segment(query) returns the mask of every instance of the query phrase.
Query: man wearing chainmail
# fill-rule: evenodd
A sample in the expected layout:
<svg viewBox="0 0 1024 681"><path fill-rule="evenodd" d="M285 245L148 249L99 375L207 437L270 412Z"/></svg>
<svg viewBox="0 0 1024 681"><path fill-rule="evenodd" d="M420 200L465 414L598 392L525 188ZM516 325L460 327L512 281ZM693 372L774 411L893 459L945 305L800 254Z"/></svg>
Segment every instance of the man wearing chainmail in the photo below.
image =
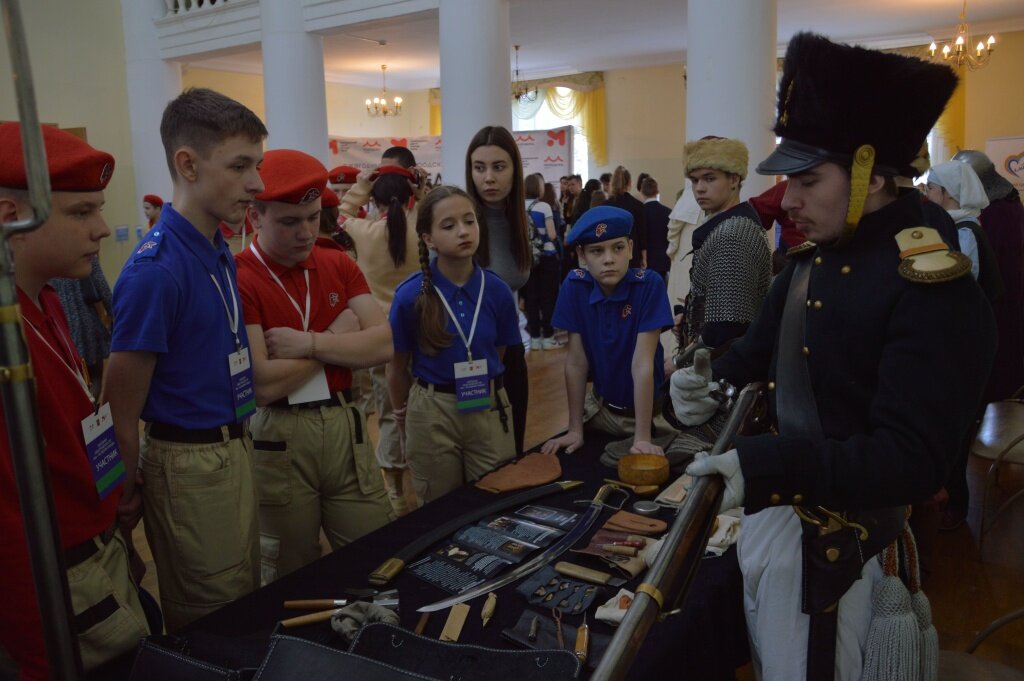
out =
<svg viewBox="0 0 1024 681"><path fill-rule="evenodd" d="M714 348L724 346L744 333L757 314L769 288L771 276L770 254L757 213L749 203L739 201L740 187L747 174L748 154L746 146L738 140L710 136L685 144L685 167L697 202L709 217L693 234L693 264L690 272L691 286L686 300L681 339L684 346L699 339L705 345Z"/></svg>

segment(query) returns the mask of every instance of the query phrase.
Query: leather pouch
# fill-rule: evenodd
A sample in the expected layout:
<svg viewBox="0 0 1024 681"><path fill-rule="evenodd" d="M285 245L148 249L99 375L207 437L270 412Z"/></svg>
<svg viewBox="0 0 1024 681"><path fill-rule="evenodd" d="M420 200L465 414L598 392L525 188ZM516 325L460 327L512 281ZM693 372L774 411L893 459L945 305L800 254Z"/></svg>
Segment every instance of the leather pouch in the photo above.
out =
<svg viewBox="0 0 1024 681"><path fill-rule="evenodd" d="M867 539L862 542L855 527L843 527L823 535L817 526L802 520L803 533L802 540L803 569L802 610L805 614L822 613L838 601L855 581L860 578L863 565L899 537L905 523L906 513L905 506L847 513L847 519L864 527L868 534Z"/></svg>
<svg viewBox="0 0 1024 681"><path fill-rule="evenodd" d="M560 678L576 678L580 664L578 660L571 651L574 647L577 631L577 627L563 621L561 626L564 648L558 647L557 626L551 615L527 609L520 616L514 627L502 630L502 637L518 645L535 651L570 657L576 666L577 672L572 675ZM610 641L610 636L595 633L591 626L590 643L586 665L592 670L599 663ZM536 616L538 623L536 640L530 642L529 637L531 625Z"/></svg>
<svg viewBox="0 0 1024 681"><path fill-rule="evenodd" d="M618 511L609 518L602 529L647 535L658 534L666 531L668 526L665 521L654 518L650 518L626 511Z"/></svg>
<svg viewBox="0 0 1024 681"><path fill-rule="evenodd" d="M533 452L486 475L474 484L477 488L494 493L499 493L533 487L559 480L562 474L562 469L557 456L553 454L543 454L539 452Z"/></svg>
<svg viewBox="0 0 1024 681"><path fill-rule="evenodd" d="M366 659L382 661L405 672L408 676L387 677L388 679L425 678L500 681L553 681L576 678L580 665L571 652L554 650L534 651L503 650L470 645L440 642L388 624L370 624L362 628L350 648L351 653ZM378 678L354 674L344 678L365 681ZM312 674L301 676L302 681L322 678ZM343 678L331 676L323 679Z"/></svg>

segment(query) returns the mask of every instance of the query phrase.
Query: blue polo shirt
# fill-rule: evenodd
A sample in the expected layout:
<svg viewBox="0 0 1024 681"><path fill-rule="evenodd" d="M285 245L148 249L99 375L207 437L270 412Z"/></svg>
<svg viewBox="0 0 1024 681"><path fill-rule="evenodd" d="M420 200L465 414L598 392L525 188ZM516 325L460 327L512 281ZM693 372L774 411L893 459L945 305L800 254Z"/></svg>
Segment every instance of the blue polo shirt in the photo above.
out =
<svg viewBox="0 0 1024 681"><path fill-rule="evenodd" d="M673 326L673 320L665 284L657 272L632 268L607 298L589 273L582 269L572 270L561 285L551 325L581 336L596 393L613 405L634 408L633 382L631 368L638 333L652 331L661 332ZM653 362L655 397L664 381L663 350L659 342Z"/></svg>
<svg viewBox="0 0 1024 681"><path fill-rule="evenodd" d="M521 343L516 305L511 289L496 274L477 265L466 286L456 286L442 275L435 261L430 264L432 282L447 301L468 338L481 285L485 276L484 296L476 329L471 345L473 360L486 359L489 377L494 378L505 371L495 348ZM454 363L467 361L466 348L450 316L445 313L448 318L447 329L452 336L452 343L432 357L420 351L416 330L419 324L415 306L422 287L423 273L419 272L410 276L397 287L389 315L395 352L412 354L412 371L416 377L433 384L451 384L455 382Z"/></svg>
<svg viewBox="0 0 1024 681"><path fill-rule="evenodd" d="M236 422L232 380L227 357L236 350L236 342L224 303L233 313L232 294L238 302L238 339L243 347L249 347L237 285L234 258L218 230L212 243L169 205L165 204L158 221L126 263L113 291L114 325L111 347L113 352L140 351L157 353L157 362L142 416L142 420L161 422L192 429L216 427ZM223 300L210 276L216 277L224 296Z"/></svg>

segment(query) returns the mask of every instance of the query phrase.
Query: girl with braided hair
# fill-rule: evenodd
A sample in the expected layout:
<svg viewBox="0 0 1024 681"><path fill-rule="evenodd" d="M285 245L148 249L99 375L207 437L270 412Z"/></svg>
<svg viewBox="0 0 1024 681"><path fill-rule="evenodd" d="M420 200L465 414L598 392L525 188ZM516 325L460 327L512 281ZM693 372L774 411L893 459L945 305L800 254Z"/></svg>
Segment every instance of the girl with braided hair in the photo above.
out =
<svg viewBox="0 0 1024 681"><path fill-rule="evenodd" d="M508 397L505 391L503 359L506 347L520 343L516 305L510 288L495 274L475 262L481 234L475 203L463 190L448 185L434 188L420 203L416 224L420 270L397 288L389 316L396 350L388 369L388 386L399 430L404 433L406 458L418 500L423 504L483 475L515 456Z"/></svg>

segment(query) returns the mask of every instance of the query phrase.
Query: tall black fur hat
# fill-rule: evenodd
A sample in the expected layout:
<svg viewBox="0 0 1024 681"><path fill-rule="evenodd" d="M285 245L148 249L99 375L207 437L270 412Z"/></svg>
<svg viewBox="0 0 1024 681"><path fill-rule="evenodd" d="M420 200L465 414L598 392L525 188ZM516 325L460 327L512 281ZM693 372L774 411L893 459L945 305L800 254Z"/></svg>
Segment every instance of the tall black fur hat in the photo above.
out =
<svg viewBox="0 0 1024 681"><path fill-rule="evenodd" d="M909 57L834 43L822 36L810 33L799 33L789 43L778 93L778 116L774 131L783 139L778 148L756 168L758 173L768 175L793 174L805 171L823 162L830 161L849 167L854 153L861 145L869 144L875 148L875 174L910 175L910 165L957 85L957 75L948 67Z"/></svg>

